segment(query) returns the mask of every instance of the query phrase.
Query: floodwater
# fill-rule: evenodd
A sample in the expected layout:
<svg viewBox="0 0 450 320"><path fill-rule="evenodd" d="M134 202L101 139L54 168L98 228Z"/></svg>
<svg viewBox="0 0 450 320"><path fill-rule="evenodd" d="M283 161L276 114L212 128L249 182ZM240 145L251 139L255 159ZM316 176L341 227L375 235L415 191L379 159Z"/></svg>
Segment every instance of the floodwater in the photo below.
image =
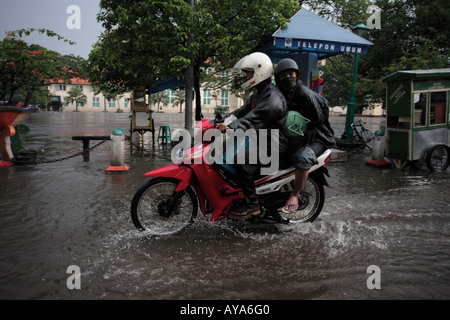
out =
<svg viewBox="0 0 450 320"><path fill-rule="evenodd" d="M210 224L200 214L197 222L187 229L175 235L145 239L135 230L130 217L131 199L140 185L148 180L142 174L170 162L170 151L156 144L154 151L147 136L145 153L126 149L125 162L131 167L127 173L104 173L110 162L110 141L92 150L89 163L80 156L52 163L0 168L0 299L268 299L272 300L319 299L450 299L450 200L449 195L450 171L430 172L423 166L401 170L368 166L364 162L372 157L366 152L350 152L347 161L328 164L330 175L323 212L314 223L280 226L276 228L241 230L228 220ZM108 135L117 127L128 130L130 126L129 114L41 112L29 116L23 123L30 127L30 134L20 137L25 148L39 148L38 161L48 161L63 158L81 152L82 142L70 140L73 135ZM171 115L154 113L156 127L166 123L174 129L182 126L184 115ZM72 274L68 267L75 265L81 270L79 288L69 289L67 283ZM368 127L373 130L383 126L384 119L367 119ZM342 131L345 118L331 118L337 134ZM372 266L380 268L373 275Z"/></svg>

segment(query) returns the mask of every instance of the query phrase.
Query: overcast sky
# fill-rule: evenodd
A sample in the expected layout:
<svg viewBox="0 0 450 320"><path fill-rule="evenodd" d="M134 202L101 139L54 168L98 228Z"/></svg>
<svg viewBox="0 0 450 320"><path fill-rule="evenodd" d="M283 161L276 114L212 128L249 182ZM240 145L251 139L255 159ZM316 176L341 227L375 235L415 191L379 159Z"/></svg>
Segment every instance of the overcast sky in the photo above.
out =
<svg viewBox="0 0 450 320"><path fill-rule="evenodd" d="M0 40L5 37L7 31L28 28L44 28L49 29L72 41L76 42L76 45L70 45L65 42L56 40L56 38L49 38L36 32L28 37L22 37L29 44L35 43L63 54L73 54L87 59L92 45L97 41L99 36L103 29L100 23L98 23L96 17L99 11L99 4L100 0L0 0ZM77 6L80 10L78 16L76 11L67 9L72 6ZM79 25L75 24L79 21Z"/></svg>

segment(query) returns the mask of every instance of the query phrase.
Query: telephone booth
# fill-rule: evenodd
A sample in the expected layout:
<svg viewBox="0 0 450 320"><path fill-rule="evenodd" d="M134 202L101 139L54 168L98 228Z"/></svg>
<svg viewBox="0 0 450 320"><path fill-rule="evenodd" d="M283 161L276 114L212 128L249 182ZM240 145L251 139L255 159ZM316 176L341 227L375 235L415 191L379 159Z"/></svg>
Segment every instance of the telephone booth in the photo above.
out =
<svg viewBox="0 0 450 320"><path fill-rule="evenodd" d="M152 132L153 145L154 145L155 135L154 122L152 116L152 110L148 107L147 98L148 92L145 86L133 88L132 120L131 129L131 133L135 132L139 132L141 135L141 141L142 149L144 146L144 134L149 131Z"/></svg>
<svg viewBox="0 0 450 320"><path fill-rule="evenodd" d="M388 141L387 150L388 154L394 161L397 168L402 168L410 161L425 159L430 170L440 169L444 170L448 167L450 160L449 135L450 124L449 107L450 77L450 69L437 69L433 70L420 70L398 71L383 79L386 83L386 108Z"/></svg>

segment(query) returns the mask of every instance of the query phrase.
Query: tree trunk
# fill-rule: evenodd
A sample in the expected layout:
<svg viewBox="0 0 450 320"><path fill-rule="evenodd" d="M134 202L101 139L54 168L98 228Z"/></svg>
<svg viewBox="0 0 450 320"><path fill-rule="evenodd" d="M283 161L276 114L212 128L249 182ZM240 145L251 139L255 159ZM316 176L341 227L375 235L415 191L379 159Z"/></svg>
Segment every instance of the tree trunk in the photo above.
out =
<svg viewBox="0 0 450 320"><path fill-rule="evenodd" d="M23 107L26 108L30 102L32 94L32 92L27 92L27 93Z"/></svg>
<svg viewBox="0 0 450 320"><path fill-rule="evenodd" d="M194 86L196 103L196 107L195 120L197 121L202 121L201 102L200 79L200 64L197 63L194 68Z"/></svg>
<svg viewBox="0 0 450 320"><path fill-rule="evenodd" d="M193 132L192 125L192 103L193 99L194 79L194 62L191 56L191 63L189 67L186 71L186 84L185 101L186 105L185 112L185 129L189 131L192 137ZM188 44L191 44L193 42L194 36L191 32L188 35ZM194 9L194 0L188 0L189 5Z"/></svg>

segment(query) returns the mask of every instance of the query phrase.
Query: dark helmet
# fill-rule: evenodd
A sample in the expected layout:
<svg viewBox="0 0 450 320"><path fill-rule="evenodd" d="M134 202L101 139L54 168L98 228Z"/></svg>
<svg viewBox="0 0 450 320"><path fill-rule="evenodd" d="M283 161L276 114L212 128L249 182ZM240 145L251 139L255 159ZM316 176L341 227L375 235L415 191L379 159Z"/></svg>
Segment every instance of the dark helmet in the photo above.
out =
<svg viewBox="0 0 450 320"><path fill-rule="evenodd" d="M289 58L286 58L279 61L274 70L274 73L275 77L280 73L283 71L293 69L291 70L295 70L297 72L297 76L299 73L299 69L297 64L294 60Z"/></svg>

